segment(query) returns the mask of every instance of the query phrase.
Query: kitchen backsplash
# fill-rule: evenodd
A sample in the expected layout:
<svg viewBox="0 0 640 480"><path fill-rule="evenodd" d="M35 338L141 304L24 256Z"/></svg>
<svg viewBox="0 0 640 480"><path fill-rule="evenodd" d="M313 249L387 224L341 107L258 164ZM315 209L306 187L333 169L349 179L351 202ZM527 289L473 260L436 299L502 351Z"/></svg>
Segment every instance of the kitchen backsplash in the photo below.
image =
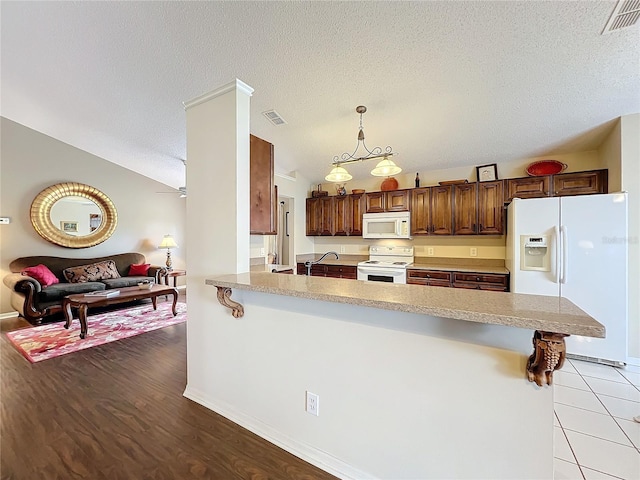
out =
<svg viewBox="0 0 640 480"><path fill-rule="evenodd" d="M350 254L368 255L369 245L387 245L414 246L414 253L416 257L462 258L495 259L505 260L505 236L487 237L474 236L466 237L415 237L410 240L367 240L360 237L337 237L315 237L315 253L319 253L333 250L339 253ZM476 255L472 255L474 248Z"/></svg>

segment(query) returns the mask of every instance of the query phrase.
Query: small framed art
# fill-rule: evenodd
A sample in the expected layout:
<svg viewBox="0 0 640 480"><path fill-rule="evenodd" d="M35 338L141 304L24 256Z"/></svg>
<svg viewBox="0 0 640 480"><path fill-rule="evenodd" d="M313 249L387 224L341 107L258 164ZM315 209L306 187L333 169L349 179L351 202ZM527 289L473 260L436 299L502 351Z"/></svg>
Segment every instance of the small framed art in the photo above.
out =
<svg viewBox="0 0 640 480"><path fill-rule="evenodd" d="M477 181L480 182L490 181L494 181L498 179L497 170L497 164L487 164L489 165L476 166L477 176Z"/></svg>
<svg viewBox="0 0 640 480"><path fill-rule="evenodd" d="M61 229L63 232L76 233L78 232L78 222L74 221L61 221L60 224Z"/></svg>

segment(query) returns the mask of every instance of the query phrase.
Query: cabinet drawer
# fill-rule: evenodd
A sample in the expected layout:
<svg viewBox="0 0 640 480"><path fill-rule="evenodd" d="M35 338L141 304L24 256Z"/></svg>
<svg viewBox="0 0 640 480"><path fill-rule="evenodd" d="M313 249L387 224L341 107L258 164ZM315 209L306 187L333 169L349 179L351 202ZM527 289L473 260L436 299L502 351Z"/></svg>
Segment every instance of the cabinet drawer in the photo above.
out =
<svg viewBox="0 0 640 480"><path fill-rule="evenodd" d="M495 274L467 273L456 272L453 279L454 283L461 282L486 283L498 285L503 286L507 285L507 275Z"/></svg>
<svg viewBox="0 0 640 480"><path fill-rule="evenodd" d="M408 269L407 272L407 279L415 279L432 280L436 280L450 282L451 280L451 272L438 271L426 270L422 270Z"/></svg>
<svg viewBox="0 0 640 480"><path fill-rule="evenodd" d="M346 278L355 279L357 276L357 268L354 266L330 265L326 265L326 276L337 278Z"/></svg>

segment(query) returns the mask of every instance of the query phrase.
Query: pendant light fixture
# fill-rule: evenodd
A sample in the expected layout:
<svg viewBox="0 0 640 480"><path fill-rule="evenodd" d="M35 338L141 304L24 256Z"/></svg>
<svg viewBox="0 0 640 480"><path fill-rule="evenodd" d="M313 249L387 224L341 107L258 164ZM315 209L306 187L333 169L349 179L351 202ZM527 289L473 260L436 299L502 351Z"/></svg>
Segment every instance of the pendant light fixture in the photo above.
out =
<svg viewBox="0 0 640 480"><path fill-rule="evenodd" d="M332 164L333 168L325 178L325 181L341 183L351 180L353 178L342 165L374 159L382 159L370 173L374 176L391 176L399 173L403 170L399 167L390 159L394 154L391 147L387 146L384 151L379 147L375 147L371 150L368 149L365 142L365 138L362 121L362 116L367 110L366 106L357 106L356 111L360 116L360 122L356 149L350 155L347 151L340 156L334 156ZM357 154L361 148L361 144L366 154Z"/></svg>

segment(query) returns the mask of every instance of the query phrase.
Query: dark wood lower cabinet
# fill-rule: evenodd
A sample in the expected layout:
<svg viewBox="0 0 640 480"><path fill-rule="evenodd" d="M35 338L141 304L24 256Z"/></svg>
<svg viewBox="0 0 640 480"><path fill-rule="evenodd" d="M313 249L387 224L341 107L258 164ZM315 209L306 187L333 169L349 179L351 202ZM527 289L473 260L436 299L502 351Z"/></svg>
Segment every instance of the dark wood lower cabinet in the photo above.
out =
<svg viewBox="0 0 640 480"><path fill-rule="evenodd" d="M473 289L508 292L509 290L509 274L496 274L461 272L415 269L407 269L407 284L414 284L421 285Z"/></svg>
<svg viewBox="0 0 640 480"><path fill-rule="evenodd" d="M357 267L348 265L336 265L316 264L311 266L311 276L321 276L335 278L357 279ZM307 270L304 263L297 263L297 275L306 275Z"/></svg>
<svg viewBox="0 0 640 480"><path fill-rule="evenodd" d="M412 284L434 286L451 287L451 278L452 274L451 272L427 270L407 269L407 284Z"/></svg>

